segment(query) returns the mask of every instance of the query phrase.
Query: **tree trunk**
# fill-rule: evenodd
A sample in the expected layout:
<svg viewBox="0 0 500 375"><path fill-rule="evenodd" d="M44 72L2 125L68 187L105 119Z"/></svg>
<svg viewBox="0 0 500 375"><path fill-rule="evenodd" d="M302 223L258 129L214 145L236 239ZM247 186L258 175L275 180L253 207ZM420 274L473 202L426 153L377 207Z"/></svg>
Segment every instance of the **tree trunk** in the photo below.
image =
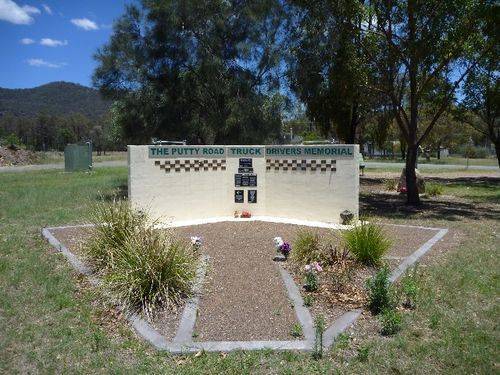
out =
<svg viewBox="0 0 500 375"><path fill-rule="evenodd" d="M497 157L497 161L500 168L500 141L498 141L494 143Z"/></svg>
<svg viewBox="0 0 500 375"><path fill-rule="evenodd" d="M406 176L407 198L407 205L420 205L420 201L417 184L415 168L416 168L417 152L418 146L415 145L407 147L406 164Z"/></svg>
<svg viewBox="0 0 500 375"><path fill-rule="evenodd" d="M437 159L440 160L441 153L440 152L441 147L439 143L438 145L437 148Z"/></svg>

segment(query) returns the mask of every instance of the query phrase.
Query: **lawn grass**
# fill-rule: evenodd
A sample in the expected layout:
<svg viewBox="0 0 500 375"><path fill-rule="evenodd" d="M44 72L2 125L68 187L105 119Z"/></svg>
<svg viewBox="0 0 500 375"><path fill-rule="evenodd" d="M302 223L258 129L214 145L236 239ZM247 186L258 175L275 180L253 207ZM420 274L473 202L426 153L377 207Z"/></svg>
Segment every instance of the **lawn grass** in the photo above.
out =
<svg viewBox="0 0 500 375"><path fill-rule="evenodd" d="M104 161L127 161L127 151L117 151L102 153L99 155L95 150L92 154L93 163L96 163ZM64 163L64 152L51 151L49 152L38 152L37 154L39 158L36 164L47 164Z"/></svg>
<svg viewBox="0 0 500 375"><path fill-rule="evenodd" d="M290 352L276 353L269 351L203 354L199 356L174 357L156 351L139 339L123 321L107 318L105 307L98 303L82 277L75 274L64 258L43 241L39 233L41 227L84 222L91 202L125 192L127 168L102 168L90 173L67 174L60 171L47 171L23 173L4 173L0 175L0 373L174 373L178 374L317 373L494 373L500 360L498 348L498 329L499 251L498 221L490 218L472 220L465 217L451 221L418 215L392 219L390 214L383 217L384 221L441 226L464 232L463 243L448 254L442 255L439 262L424 269L423 294L420 304L414 312L404 314L405 324L401 333L389 338L373 335L362 336L355 341L344 335L338 345L320 360L313 360L311 355ZM477 198L495 189L491 187L473 187L462 197L478 204L484 200ZM457 187L459 193L464 187Z"/></svg>

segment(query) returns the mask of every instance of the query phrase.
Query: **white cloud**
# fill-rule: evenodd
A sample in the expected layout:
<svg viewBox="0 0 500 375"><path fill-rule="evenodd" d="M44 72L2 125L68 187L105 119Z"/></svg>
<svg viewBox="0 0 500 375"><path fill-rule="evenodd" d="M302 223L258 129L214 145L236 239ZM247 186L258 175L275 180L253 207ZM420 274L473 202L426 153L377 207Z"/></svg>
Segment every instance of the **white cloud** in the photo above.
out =
<svg viewBox="0 0 500 375"><path fill-rule="evenodd" d="M28 59L27 62L30 66L37 67L57 68L60 68L66 65L66 63L53 63L37 58L31 58L33 59Z"/></svg>
<svg viewBox="0 0 500 375"><path fill-rule="evenodd" d="M27 25L32 23L34 20L31 15L40 13L40 9L27 5L21 7L11 0L0 0L0 20L2 20L15 24Z"/></svg>
<svg viewBox="0 0 500 375"><path fill-rule="evenodd" d="M86 18L83 18L79 19L71 19L71 23L72 23L78 27L79 27L87 31L92 30L98 30L99 28L97 24L93 21L90 20Z"/></svg>
<svg viewBox="0 0 500 375"><path fill-rule="evenodd" d="M24 38L20 40L20 43L26 45L34 44L35 42L36 41L30 38Z"/></svg>
<svg viewBox="0 0 500 375"><path fill-rule="evenodd" d="M47 14L51 15L53 14L52 10L48 5L44 4L42 4L43 9L44 9Z"/></svg>
<svg viewBox="0 0 500 375"><path fill-rule="evenodd" d="M39 14L42 12L37 8L32 6L26 5L25 4L22 8L26 13L31 14Z"/></svg>
<svg viewBox="0 0 500 375"><path fill-rule="evenodd" d="M65 46L68 44L67 40L62 41L49 38L44 38L40 40L40 44L44 46L52 47Z"/></svg>

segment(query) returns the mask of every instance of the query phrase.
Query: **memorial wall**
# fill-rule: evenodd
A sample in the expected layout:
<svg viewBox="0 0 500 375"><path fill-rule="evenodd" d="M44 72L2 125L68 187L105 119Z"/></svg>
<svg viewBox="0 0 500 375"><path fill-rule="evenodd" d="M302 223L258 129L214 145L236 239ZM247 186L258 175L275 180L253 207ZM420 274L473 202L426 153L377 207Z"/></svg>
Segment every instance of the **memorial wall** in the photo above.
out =
<svg viewBox="0 0 500 375"><path fill-rule="evenodd" d="M233 216L235 211L248 211L254 216L267 216L338 223L342 211L349 210L358 215L359 176L358 145L222 146L156 146L128 146L128 159L129 171L128 186L129 198L134 207L148 210L154 217L158 217L163 221L180 221Z"/></svg>

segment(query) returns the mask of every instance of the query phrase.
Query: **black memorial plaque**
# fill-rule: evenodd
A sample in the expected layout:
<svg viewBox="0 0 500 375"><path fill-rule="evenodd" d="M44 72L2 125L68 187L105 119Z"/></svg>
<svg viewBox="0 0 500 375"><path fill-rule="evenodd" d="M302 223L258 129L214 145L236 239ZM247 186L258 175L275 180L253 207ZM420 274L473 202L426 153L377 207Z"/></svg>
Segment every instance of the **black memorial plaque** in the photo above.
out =
<svg viewBox="0 0 500 375"><path fill-rule="evenodd" d="M242 167L238 168L238 173L253 173L253 168L245 167Z"/></svg>
<svg viewBox="0 0 500 375"><path fill-rule="evenodd" d="M242 175L240 174L235 174L235 186L237 187L242 186Z"/></svg>
<svg viewBox="0 0 500 375"><path fill-rule="evenodd" d="M256 187L257 185L257 175L255 174L247 176L249 177L249 185L247 186L251 186Z"/></svg>
<svg viewBox="0 0 500 375"><path fill-rule="evenodd" d="M244 191L242 190L235 190L234 197L235 195L235 203L244 203Z"/></svg>
<svg viewBox="0 0 500 375"><path fill-rule="evenodd" d="M241 178L241 186L250 186L249 184L250 182L249 175L242 175Z"/></svg>
<svg viewBox="0 0 500 375"><path fill-rule="evenodd" d="M239 161L239 167L244 168L252 168L252 159L250 158L240 158Z"/></svg>
<svg viewBox="0 0 500 375"><path fill-rule="evenodd" d="M257 203L257 190L248 190L248 203Z"/></svg>

